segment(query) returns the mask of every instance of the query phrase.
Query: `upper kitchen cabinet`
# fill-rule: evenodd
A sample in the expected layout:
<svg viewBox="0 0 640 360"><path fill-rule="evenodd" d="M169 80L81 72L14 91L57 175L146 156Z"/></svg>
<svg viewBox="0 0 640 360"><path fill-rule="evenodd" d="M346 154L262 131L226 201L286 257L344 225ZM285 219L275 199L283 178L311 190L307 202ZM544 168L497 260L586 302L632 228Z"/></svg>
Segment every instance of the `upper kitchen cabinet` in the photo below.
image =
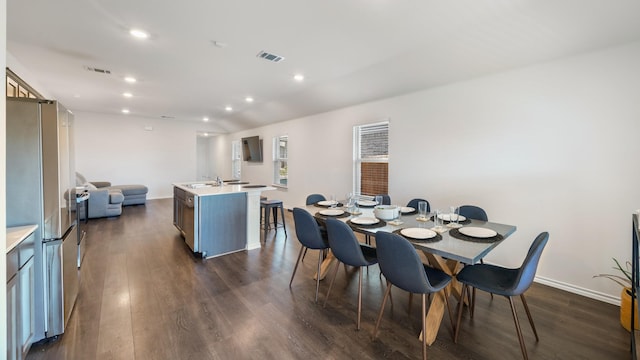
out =
<svg viewBox="0 0 640 360"><path fill-rule="evenodd" d="M19 97L32 98L43 99L43 97L35 90L9 69L7 67L6 72L6 97Z"/></svg>

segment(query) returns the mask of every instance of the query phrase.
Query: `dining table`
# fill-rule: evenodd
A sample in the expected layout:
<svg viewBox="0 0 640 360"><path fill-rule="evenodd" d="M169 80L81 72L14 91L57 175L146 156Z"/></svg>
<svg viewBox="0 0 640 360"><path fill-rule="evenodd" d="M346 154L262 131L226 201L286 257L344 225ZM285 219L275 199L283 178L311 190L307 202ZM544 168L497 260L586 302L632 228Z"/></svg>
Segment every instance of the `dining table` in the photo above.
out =
<svg viewBox="0 0 640 360"><path fill-rule="evenodd" d="M454 296L459 301L465 301L460 298L462 286L454 277L463 266L477 263L512 234L516 231L516 226L472 219L462 218L456 223L449 222L446 214L439 215L439 226L435 227L435 215L419 218L416 209L401 207L402 211L398 218L391 220L376 219L374 212L375 205L345 208L342 202L332 206L325 203L319 203L302 206L322 224L327 218L335 218L348 223L353 231L375 239L375 235L381 231L395 233L408 239L417 251L422 252L431 266L448 274L453 278L447 288L446 293ZM445 292L439 292L432 295L430 304L426 317L426 330L427 344L431 345L435 340L445 312ZM330 252L322 263L320 273L315 275L323 279L335 258ZM426 238L422 236L412 237L412 235L428 233L426 229L434 231L437 236ZM421 333L419 339L426 335Z"/></svg>

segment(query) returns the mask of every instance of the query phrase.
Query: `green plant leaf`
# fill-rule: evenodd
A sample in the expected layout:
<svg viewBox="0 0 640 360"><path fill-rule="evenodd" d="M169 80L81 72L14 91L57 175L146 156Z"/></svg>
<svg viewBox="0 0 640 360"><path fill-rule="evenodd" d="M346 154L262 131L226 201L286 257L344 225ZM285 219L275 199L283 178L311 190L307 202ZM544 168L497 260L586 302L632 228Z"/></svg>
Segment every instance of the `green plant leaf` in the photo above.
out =
<svg viewBox="0 0 640 360"><path fill-rule="evenodd" d="M631 273L628 269L630 264L627 260L627 263L626 261L627 269L624 269L620 264L617 259L613 258L614 262L616 263L617 269L618 270L623 273L628 280L629 282L629 284L631 284L632 278Z"/></svg>
<svg viewBox="0 0 640 360"><path fill-rule="evenodd" d="M604 277L609 279L615 282L621 286L624 287L630 287L631 283L627 278L615 275L607 274L597 274L599 275L594 275L593 278L600 277Z"/></svg>

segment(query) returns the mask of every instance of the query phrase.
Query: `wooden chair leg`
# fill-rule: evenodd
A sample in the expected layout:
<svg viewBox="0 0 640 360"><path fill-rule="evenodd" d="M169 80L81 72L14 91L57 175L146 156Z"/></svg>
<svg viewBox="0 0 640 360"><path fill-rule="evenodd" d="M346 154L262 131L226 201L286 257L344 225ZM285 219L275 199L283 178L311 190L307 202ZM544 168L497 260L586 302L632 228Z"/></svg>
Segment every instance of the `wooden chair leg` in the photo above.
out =
<svg viewBox="0 0 640 360"><path fill-rule="evenodd" d="M458 309L457 320L456 325L454 329L454 343L457 343L461 321L462 312L464 304L464 297L467 290L467 285L463 285L462 289L461 294L460 300L458 304Z"/></svg>
<svg viewBox="0 0 640 360"><path fill-rule="evenodd" d="M362 297L362 267L359 267L358 271L359 273L358 294L358 299L357 318L357 330L360 330L361 317Z"/></svg>
<svg viewBox="0 0 640 360"><path fill-rule="evenodd" d="M455 332L456 326L454 322L453 316L450 305L449 300L449 294L447 291L447 287L446 287L442 290L444 291L445 301L449 315L452 328L453 332L452 331L452 336L455 336Z"/></svg>
<svg viewBox="0 0 640 360"><path fill-rule="evenodd" d="M426 350L427 352L426 327L426 294L423 293L421 296L422 304L422 348L423 360L427 360Z"/></svg>
<svg viewBox="0 0 640 360"><path fill-rule="evenodd" d="M296 264L293 271L290 281L289 286L291 289L292 282L296 273L297 269L301 259L301 257L304 251L306 251L307 248L303 246L302 246L299 253Z"/></svg>
<svg viewBox="0 0 640 360"><path fill-rule="evenodd" d="M323 254L322 250L319 250L317 269L316 276L316 284L315 301L316 305L318 300L319 286L320 278L321 266L323 259Z"/></svg>
<svg viewBox="0 0 640 360"><path fill-rule="evenodd" d="M535 336L537 342L539 339L533 320L529 310L529 308L524 296L524 294L521 294L520 296L522 301L527 315L531 326Z"/></svg>
<svg viewBox="0 0 640 360"><path fill-rule="evenodd" d="M324 300L323 308L326 307L327 300L331 290L337 274L338 268L340 263L341 262L336 259L336 265L335 263L333 274L328 291L325 297L325 302Z"/></svg>
<svg viewBox="0 0 640 360"><path fill-rule="evenodd" d="M468 293L472 294L470 296L470 318L472 319L474 315L475 305L476 293L476 289L477 288L473 287L471 292Z"/></svg>
<svg viewBox="0 0 640 360"><path fill-rule="evenodd" d="M528 360L528 358L525 345L518 318L514 303L512 297L507 297L509 301L511 308L518 337L523 357L523 359Z"/></svg>
<svg viewBox="0 0 640 360"><path fill-rule="evenodd" d="M384 295L383 299L376 323L376 325L374 329L373 336L374 340L377 336L377 334L379 327L386 303L387 299L389 296L391 292L391 283L387 281L387 288Z"/></svg>
<svg viewBox="0 0 640 360"><path fill-rule="evenodd" d="M389 293L389 298L392 309L393 307L393 300L392 293ZM386 283L387 287L390 287L391 285L390 281L387 280Z"/></svg>

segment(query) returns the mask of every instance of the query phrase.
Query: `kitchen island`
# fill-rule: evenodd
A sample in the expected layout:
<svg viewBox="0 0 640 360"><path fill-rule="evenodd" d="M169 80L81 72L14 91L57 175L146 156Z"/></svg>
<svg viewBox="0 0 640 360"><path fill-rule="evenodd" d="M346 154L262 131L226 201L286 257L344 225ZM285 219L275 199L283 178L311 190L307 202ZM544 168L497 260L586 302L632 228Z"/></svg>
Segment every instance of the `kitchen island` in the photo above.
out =
<svg viewBox="0 0 640 360"><path fill-rule="evenodd" d="M275 190L274 187L258 185L224 184L219 186L214 182L187 182L183 183L174 183L174 207L173 222L193 252L205 258L210 258L238 251L255 249L260 247L260 196L262 191Z"/></svg>

